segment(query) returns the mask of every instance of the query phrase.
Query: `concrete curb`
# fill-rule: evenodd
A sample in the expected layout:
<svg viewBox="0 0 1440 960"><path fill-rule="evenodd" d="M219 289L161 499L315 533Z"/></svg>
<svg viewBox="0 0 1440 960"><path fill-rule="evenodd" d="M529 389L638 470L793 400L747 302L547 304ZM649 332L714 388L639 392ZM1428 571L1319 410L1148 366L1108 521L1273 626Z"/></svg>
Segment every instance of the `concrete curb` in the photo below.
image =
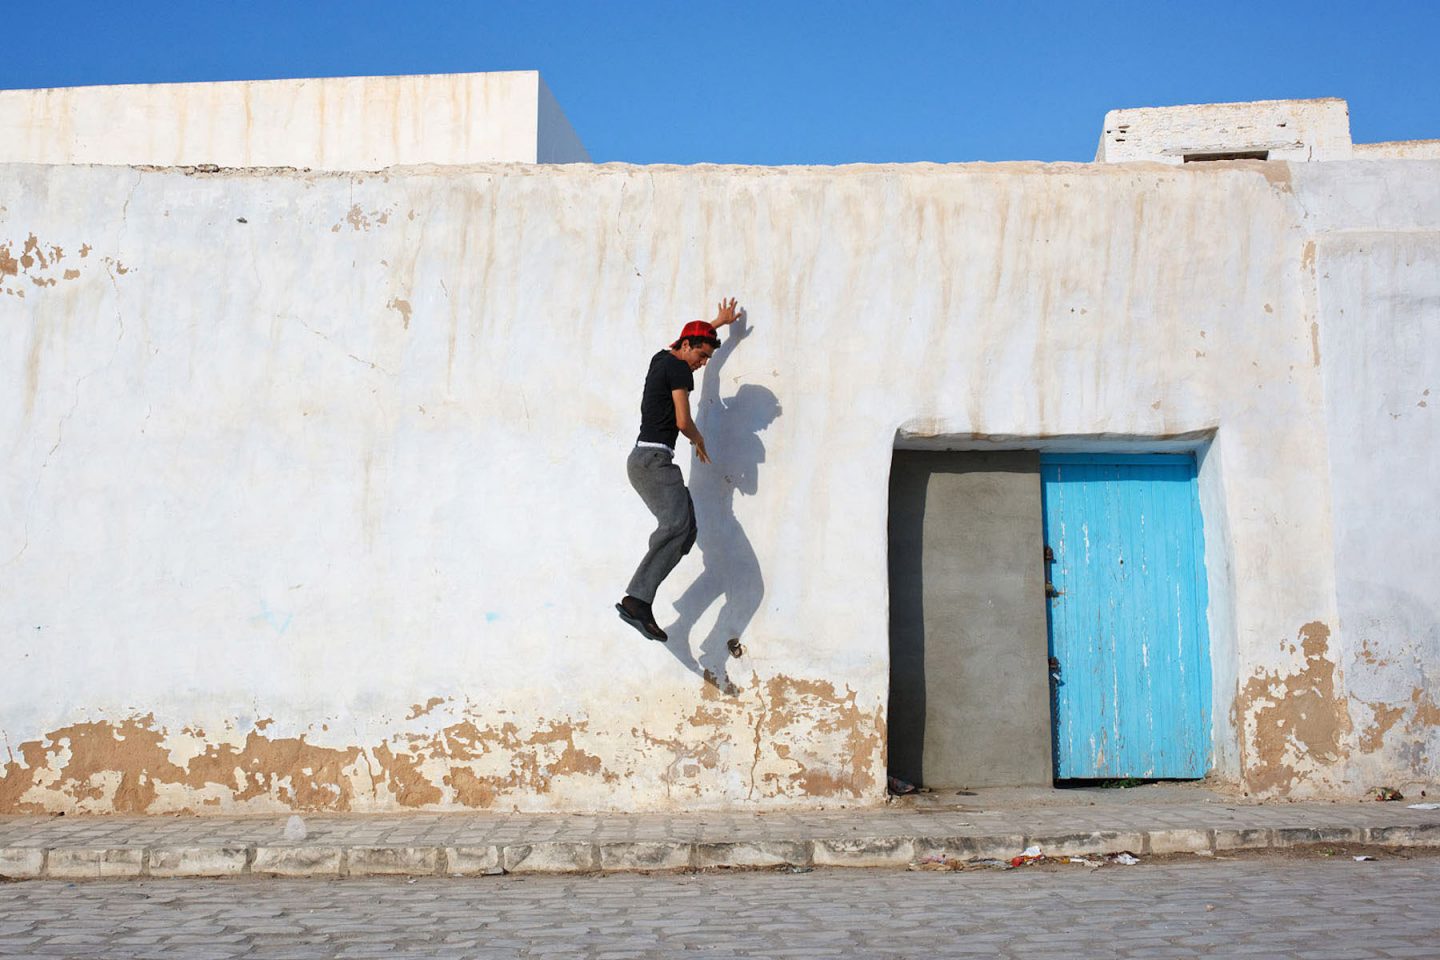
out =
<svg viewBox="0 0 1440 960"><path fill-rule="evenodd" d="M574 874L649 871L834 867L901 869L927 859L1008 859L1035 845L1051 856L1080 856L1127 852L1140 856L1289 848L1308 844L1346 843L1396 847L1440 848L1440 823L1365 827L1332 826L1231 829L1174 828L1058 834L1005 834L986 836L888 836L711 842L674 840L594 842L555 841L473 846L231 844L187 847L0 847L0 880L80 880L134 878L226 878L248 876L335 878L381 876L471 877L514 873Z"/></svg>

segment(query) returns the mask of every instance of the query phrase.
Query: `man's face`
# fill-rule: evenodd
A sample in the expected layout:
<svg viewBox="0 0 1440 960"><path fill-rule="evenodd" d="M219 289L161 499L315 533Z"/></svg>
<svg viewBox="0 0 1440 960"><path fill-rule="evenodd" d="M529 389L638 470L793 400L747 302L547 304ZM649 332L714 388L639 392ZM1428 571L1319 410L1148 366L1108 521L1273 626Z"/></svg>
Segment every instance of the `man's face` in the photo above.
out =
<svg viewBox="0 0 1440 960"><path fill-rule="evenodd" d="M677 352L678 356L686 363L692 372L704 367L714 352L714 347L710 344L696 344L692 341L683 342Z"/></svg>

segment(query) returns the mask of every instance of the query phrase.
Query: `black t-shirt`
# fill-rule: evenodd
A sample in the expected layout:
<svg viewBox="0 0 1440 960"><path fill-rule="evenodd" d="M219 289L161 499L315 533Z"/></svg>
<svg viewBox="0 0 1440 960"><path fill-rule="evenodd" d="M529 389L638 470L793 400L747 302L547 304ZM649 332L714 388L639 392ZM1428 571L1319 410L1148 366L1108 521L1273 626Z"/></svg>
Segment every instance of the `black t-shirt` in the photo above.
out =
<svg viewBox="0 0 1440 960"><path fill-rule="evenodd" d="M678 389L694 391L694 376L686 363L675 356L668 350L661 350L652 357L642 393L640 441L662 443L673 448L678 434L672 391Z"/></svg>

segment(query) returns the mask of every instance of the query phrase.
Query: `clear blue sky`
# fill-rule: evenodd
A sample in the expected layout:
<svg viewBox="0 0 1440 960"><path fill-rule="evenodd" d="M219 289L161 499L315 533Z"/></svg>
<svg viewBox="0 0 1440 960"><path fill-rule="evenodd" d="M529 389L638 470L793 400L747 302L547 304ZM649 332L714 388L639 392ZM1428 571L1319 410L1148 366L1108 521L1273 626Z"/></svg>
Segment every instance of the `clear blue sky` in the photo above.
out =
<svg viewBox="0 0 1440 960"><path fill-rule="evenodd" d="M1123 2L794 2L660 2L656 0L409 2L358 0L122 0L38 3L14 0L0 20L0 89L120 83L539 69L596 161L802 163L1092 158L1107 108L1250 99L1338 97L1348 99L1356 141L1440 138L1440 1L1230 0Z"/></svg>

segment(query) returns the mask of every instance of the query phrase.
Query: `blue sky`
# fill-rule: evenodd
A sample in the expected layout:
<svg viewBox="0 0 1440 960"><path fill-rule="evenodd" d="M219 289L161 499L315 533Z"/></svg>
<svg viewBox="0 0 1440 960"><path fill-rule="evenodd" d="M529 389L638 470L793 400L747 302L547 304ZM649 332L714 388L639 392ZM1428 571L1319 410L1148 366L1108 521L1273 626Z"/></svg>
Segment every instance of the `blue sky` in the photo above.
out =
<svg viewBox="0 0 1440 960"><path fill-rule="evenodd" d="M241 0L56 2L10 4L0 29L0 89L119 83L539 69L596 161L804 163L1092 158L1107 108L1270 98L1343 97L1349 102L1356 141L1440 138L1440 2L1210 0L1091 3L1009 2L658 2L654 0L445 2L348 0Z"/></svg>

